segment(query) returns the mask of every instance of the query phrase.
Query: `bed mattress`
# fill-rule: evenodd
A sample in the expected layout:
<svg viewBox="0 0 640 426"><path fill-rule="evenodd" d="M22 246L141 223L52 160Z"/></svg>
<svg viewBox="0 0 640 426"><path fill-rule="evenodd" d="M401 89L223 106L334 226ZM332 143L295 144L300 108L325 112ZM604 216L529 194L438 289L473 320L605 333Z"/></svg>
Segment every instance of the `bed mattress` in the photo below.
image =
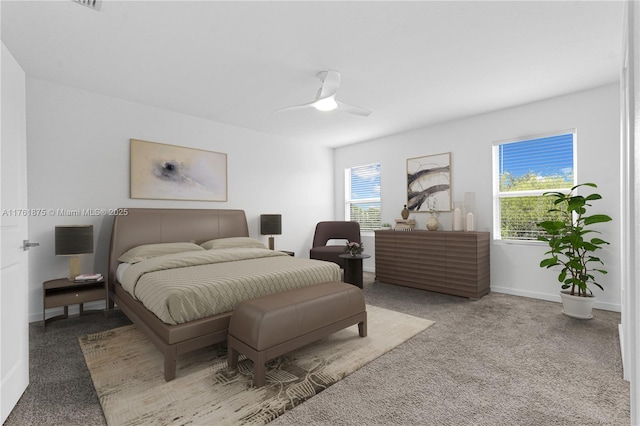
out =
<svg viewBox="0 0 640 426"><path fill-rule="evenodd" d="M128 266L121 275L121 283L124 289L165 323L174 325L232 311L241 301L323 282L340 281L341 276L340 268L335 263L293 257L281 252L257 248L233 248L180 253L157 257Z"/></svg>

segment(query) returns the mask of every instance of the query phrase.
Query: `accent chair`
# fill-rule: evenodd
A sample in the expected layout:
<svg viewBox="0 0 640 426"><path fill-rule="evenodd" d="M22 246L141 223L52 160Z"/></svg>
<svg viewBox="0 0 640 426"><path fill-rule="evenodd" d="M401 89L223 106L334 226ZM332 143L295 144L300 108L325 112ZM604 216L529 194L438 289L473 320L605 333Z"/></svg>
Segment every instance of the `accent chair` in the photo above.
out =
<svg viewBox="0 0 640 426"><path fill-rule="evenodd" d="M358 222L351 221L323 221L316 225L312 248L310 250L310 258L334 262L344 269L344 259L339 258L338 256L345 253L344 249L344 245L327 245L328 240L341 239L345 239L349 242L356 242L361 243L360 227Z"/></svg>

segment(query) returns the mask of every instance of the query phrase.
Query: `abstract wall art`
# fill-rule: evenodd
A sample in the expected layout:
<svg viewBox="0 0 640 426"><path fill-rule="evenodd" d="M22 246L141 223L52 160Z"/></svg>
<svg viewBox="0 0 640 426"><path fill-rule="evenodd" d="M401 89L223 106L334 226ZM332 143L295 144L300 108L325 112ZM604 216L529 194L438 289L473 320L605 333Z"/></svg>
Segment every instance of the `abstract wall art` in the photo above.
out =
<svg viewBox="0 0 640 426"><path fill-rule="evenodd" d="M160 199L210 201L227 201L227 155L222 153L145 141L130 138L130 197L142 199Z"/></svg>
<svg viewBox="0 0 640 426"><path fill-rule="evenodd" d="M451 194L451 152L427 156L407 159L407 207L410 212L451 211L452 207Z"/></svg>

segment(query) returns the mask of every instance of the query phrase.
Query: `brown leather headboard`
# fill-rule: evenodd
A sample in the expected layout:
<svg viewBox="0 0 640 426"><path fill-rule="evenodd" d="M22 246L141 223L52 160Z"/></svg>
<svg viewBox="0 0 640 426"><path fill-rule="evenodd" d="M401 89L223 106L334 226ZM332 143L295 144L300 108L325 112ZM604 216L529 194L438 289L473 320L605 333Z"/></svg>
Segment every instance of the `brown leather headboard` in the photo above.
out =
<svg viewBox="0 0 640 426"><path fill-rule="evenodd" d="M163 209L141 208L126 208L121 210L128 211L127 215L116 216L113 224L109 254L109 264L108 279L110 285L115 281L118 258L126 251L134 247L145 244L172 242L185 242L194 241L198 244L212 239L219 238L242 236L249 236L248 227L244 210L202 209Z"/></svg>

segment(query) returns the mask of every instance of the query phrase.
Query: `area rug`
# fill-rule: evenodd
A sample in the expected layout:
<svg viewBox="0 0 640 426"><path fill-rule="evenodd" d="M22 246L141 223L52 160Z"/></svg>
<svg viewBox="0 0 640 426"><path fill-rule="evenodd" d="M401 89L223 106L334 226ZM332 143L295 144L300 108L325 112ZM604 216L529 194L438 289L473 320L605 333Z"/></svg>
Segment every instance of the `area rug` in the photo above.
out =
<svg viewBox="0 0 640 426"><path fill-rule="evenodd" d="M133 325L81 337L79 341L108 425L226 425L265 424L419 333L432 325L432 321L377 307L367 305L368 337L359 338L357 325L350 327L312 344L272 361L268 364L267 385L260 389L252 388L252 362L241 356L238 370L228 370L226 362L226 344L219 344L178 357L177 378L169 382L163 379L163 358L153 344Z"/></svg>

